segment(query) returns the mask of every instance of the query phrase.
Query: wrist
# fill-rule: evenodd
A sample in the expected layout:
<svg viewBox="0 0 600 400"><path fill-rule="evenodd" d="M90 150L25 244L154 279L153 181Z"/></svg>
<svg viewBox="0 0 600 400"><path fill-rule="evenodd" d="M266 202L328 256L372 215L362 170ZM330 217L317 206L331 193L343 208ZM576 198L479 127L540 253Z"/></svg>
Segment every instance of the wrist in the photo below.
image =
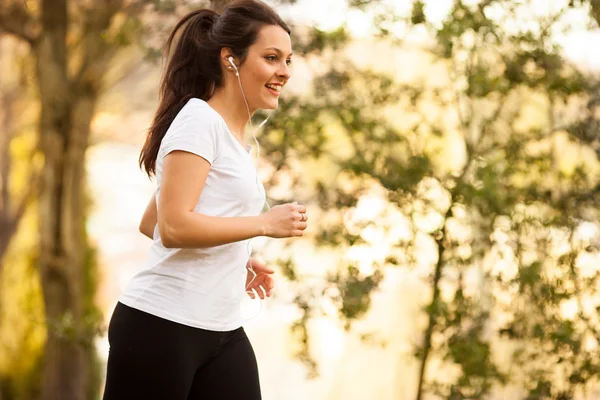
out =
<svg viewBox="0 0 600 400"><path fill-rule="evenodd" d="M258 235L256 236L268 236L268 226L267 221L264 214L263 215L259 215L257 218L258 224L257 223L258 229Z"/></svg>

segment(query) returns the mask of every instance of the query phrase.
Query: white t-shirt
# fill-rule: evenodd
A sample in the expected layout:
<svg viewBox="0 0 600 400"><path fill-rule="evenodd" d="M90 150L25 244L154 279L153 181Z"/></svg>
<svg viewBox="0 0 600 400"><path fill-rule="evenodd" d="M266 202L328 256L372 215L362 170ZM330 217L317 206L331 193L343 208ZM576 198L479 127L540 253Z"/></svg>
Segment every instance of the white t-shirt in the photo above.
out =
<svg viewBox="0 0 600 400"><path fill-rule="evenodd" d="M144 269L132 278L119 300L126 305L168 320L194 327L216 331L229 331L239 328L243 322L240 311L241 299L245 296L246 266L249 256L249 240L207 248L188 249L164 248L158 231L155 227L153 243ZM156 162L156 200L160 198L160 187L164 157L175 149L195 154L207 160L212 165L194 210L200 214L219 217L259 216L264 204L264 189L261 182L257 183L257 172L250 154L228 129L222 117L203 100L195 98L189 100L172 122L161 143Z"/></svg>

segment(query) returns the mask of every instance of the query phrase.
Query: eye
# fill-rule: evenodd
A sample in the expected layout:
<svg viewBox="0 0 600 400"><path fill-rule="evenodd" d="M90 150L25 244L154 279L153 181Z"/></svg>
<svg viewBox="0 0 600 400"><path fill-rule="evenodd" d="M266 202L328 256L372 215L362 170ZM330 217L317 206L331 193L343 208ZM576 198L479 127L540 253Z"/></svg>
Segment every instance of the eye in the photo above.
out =
<svg viewBox="0 0 600 400"><path fill-rule="evenodd" d="M277 56L275 55L270 55L265 57L267 60L272 61L272 62L277 61Z"/></svg>
<svg viewBox="0 0 600 400"><path fill-rule="evenodd" d="M291 59L287 59L286 62L286 63L288 66L292 64L292 60Z"/></svg>

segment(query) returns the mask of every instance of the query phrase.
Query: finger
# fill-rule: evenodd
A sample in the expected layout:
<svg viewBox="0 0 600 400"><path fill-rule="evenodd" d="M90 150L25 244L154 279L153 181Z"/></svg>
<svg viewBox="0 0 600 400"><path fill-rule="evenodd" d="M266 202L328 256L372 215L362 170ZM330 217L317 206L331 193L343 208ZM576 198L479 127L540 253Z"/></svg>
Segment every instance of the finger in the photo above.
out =
<svg viewBox="0 0 600 400"><path fill-rule="evenodd" d="M295 230L292 232L292 236L298 237L302 237L303 235L303 230Z"/></svg>
<svg viewBox="0 0 600 400"><path fill-rule="evenodd" d="M263 285L267 290L271 290L274 288L275 282L270 276L269 279L265 279L265 281Z"/></svg>
<svg viewBox="0 0 600 400"><path fill-rule="evenodd" d="M264 264L259 260L255 258L251 258L249 261L249 266L252 267L263 266Z"/></svg>
<svg viewBox="0 0 600 400"><path fill-rule="evenodd" d="M266 288L263 286L261 286L262 290L264 290L266 295L266 297L270 297L271 296L271 292L272 292L270 289Z"/></svg>
<svg viewBox="0 0 600 400"><path fill-rule="evenodd" d="M257 261L255 261L252 266L253 270L257 273L262 273L273 274L275 271L273 269L269 268L264 264Z"/></svg>
<svg viewBox="0 0 600 400"><path fill-rule="evenodd" d="M270 276L264 276L264 279L258 284L262 287L266 289L269 289L273 287L274 285L274 279Z"/></svg>
<svg viewBox="0 0 600 400"><path fill-rule="evenodd" d="M263 265L255 265L247 269L250 271L253 271L257 276L256 280L260 274L274 274L275 272L274 270Z"/></svg>
<svg viewBox="0 0 600 400"><path fill-rule="evenodd" d="M307 223L305 222L299 222L295 224L295 228L299 230L305 230L307 227Z"/></svg>
<svg viewBox="0 0 600 400"><path fill-rule="evenodd" d="M256 290L260 298L260 299L264 299L265 297L265 292L264 290L260 285Z"/></svg>
<svg viewBox="0 0 600 400"><path fill-rule="evenodd" d="M261 285L261 289L264 290L267 296L270 296L271 288L270 288L268 283L266 282L265 282Z"/></svg>
<svg viewBox="0 0 600 400"><path fill-rule="evenodd" d="M255 295L253 291L249 290L247 292L248 296L252 299L255 299Z"/></svg>
<svg viewBox="0 0 600 400"><path fill-rule="evenodd" d="M253 282L252 281L251 287L252 289L256 289L258 286L262 284L262 280L258 279Z"/></svg>
<svg viewBox="0 0 600 400"><path fill-rule="evenodd" d="M295 216L297 220L304 222L307 221L308 217L306 213L297 213ZM298 217L299 214L299 219Z"/></svg>
<svg viewBox="0 0 600 400"><path fill-rule="evenodd" d="M303 205L296 205L294 209L300 213L306 213L307 210L305 206Z"/></svg>

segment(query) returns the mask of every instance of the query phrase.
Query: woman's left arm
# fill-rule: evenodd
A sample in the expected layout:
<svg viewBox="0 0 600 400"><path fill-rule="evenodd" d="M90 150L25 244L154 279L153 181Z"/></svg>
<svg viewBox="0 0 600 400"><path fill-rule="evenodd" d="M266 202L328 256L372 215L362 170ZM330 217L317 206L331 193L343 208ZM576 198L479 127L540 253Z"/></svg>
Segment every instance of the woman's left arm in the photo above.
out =
<svg viewBox="0 0 600 400"><path fill-rule="evenodd" d="M157 224L157 208L156 199L155 195L153 195L145 210L140 223L139 228L140 232L151 239L153 239L154 230Z"/></svg>

